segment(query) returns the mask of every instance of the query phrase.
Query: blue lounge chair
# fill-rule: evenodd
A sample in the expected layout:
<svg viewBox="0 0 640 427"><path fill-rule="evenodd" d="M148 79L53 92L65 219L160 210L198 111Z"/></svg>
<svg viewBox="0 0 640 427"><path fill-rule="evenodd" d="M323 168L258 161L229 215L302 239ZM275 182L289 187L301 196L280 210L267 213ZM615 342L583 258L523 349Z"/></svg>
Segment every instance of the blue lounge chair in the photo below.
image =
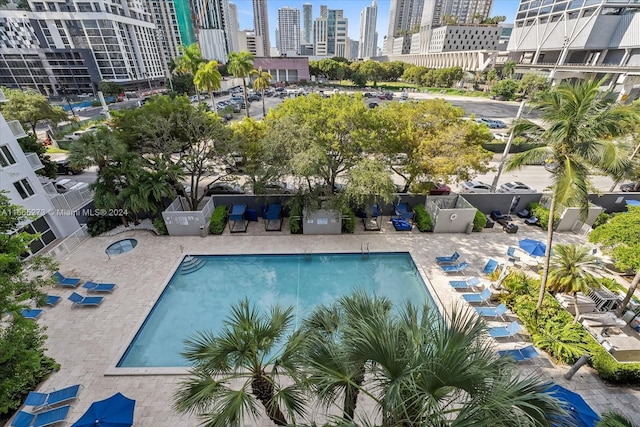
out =
<svg viewBox="0 0 640 427"><path fill-rule="evenodd" d="M490 328L488 330L489 335L494 338L508 338L513 336L519 333L522 329L521 325L516 321L515 321L506 326L501 326Z"/></svg>
<svg viewBox="0 0 640 427"><path fill-rule="evenodd" d="M439 265L443 272L448 273L457 273L461 272L470 266L469 265L466 261L462 262L458 264L443 265Z"/></svg>
<svg viewBox="0 0 640 427"><path fill-rule="evenodd" d="M509 246L511 247L508 247L507 252L508 261L510 262L514 262L514 263L520 260L520 258L515 254L516 249L517 248Z"/></svg>
<svg viewBox="0 0 640 427"><path fill-rule="evenodd" d="M87 292L106 293L111 293L116 285L108 283L98 283L91 281L87 281L83 286L83 288L87 289Z"/></svg>
<svg viewBox="0 0 640 427"><path fill-rule="evenodd" d="M68 298L73 304L73 306L84 306L82 307L91 306L96 306L100 305L103 301L104 297L84 297L74 291Z"/></svg>
<svg viewBox="0 0 640 427"><path fill-rule="evenodd" d="M539 220L537 217L533 216L532 216L528 218L523 221L528 225L537 225L539 224Z"/></svg>
<svg viewBox="0 0 640 427"><path fill-rule="evenodd" d="M70 407L71 406L68 405L53 409L37 414L37 415L28 413L23 411L19 411L11 424L11 427L44 427L59 423L64 421L69 411Z"/></svg>
<svg viewBox="0 0 640 427"><path fill-rule="evenodd" d="M233 204L229 211L229 229L230 233L241 232L246 232L248 228L249 221L246 217L247 204Z"/></svg>
<svg viewBox="0 0 640 427"><path fill-rule="evenodd" d="M371 206L371 210L369 213L367 210L362 208L358 209L357 216L362 219L363 225L365 231L377 231L381 230L382 223L381 220L382 216L382 212L378 204L373 204Z"/></svg>
<svg viewBox="0 0 640 427"><path fill-rule="evenodd" d="M529 345L519 349L505 350L497 352L502 357L510 357L516 361L514 362L519 362L528 360L539 356L539 353L535 349L533 345Z"/></svg>
<svg viewBox="0 0 640 427"><path fill-rule="evenodd" d="M493 210L495 211L491 211L490 215L491 219L492 219L497 222L502 221L506 221L512 219L507 215L502 214L502 212L498 210Z"/></svg>
<svg viewBox="0 0 640 427"><path fill-rule="evenodd" d="M46 305L53 306L55 306L61 299L61 297L56 295L47 295Z"/></svg>
<svg viewBox="0 0 640 427"><path fill-rule="evenodd" d="M483 269L483 272L488 275L493 274L491 273L495 272L499 265L498 261L491 259L489 259L487 263Z"/></svg>
<svg viewBox="0 0 640 427"><path fill-rule="evenodd" d="M508 311L507 307L502 303L495 307L476 307L475 309L479 316L486 317L490 317L499 318L503 319L504 314Z"/></svg>
<svg viewBox="0 0 640 427"><path fill-rule="evenodd" d="M77 398L81 386L77 384L72 386L68 387L48 393L43 393L31 391L25 400L24 405L34 407L33 411L37 412L43 409L73 400Z"/></svg>
<svg viewBox="0 0 640 427"><path fill-rule="evenodd" d="M485 289L480 293L466 294L462 295L466 302L471 303L483 303L489 300L491 296L491 292L489 288Z"/></svg>
<svg viewBox="0 0 640 427"><path fill-rule="evenodd" d="M21 312L22 316L27 319L34 320L36 319L42 314L43 310L41 309L22 309Z"/></svg>
<svg viewBox="0 0 640 427"><path fill-rule="evenodd" d="M72 288L76 288L82 280L78 278L68 278L64 277L61 273L57 272L52 275L52 277L58 282L56 284L63 287Z"/></svg>
<svg viewBox="0 0 640 427"><path fill-rule="evenodd" d="M281 231L283 221L282 216L282 209L281 204L275 203L270 203L266 208L263 215L265 226L265 231Z"/></svg>
<svg viewBox="0 0 640 427"><path fill-rule="evenodd" d="M438 264L452 263L456 262L459 258L460 256L458 252L454 250L454 253L450 256L446 256L436 257L436 260Z"/></svg>
<svg viewBox="0 0 640 427"><path fill-rule="evenodd" d="M395 216L406 220L413 220L414 218L414 213L409 204L407 203L401 202L403 203L398 203L394 205Z"/></svg>
<svg viewBox="0 0 640 427"><path fill-rule="evenodd" d="M406 219L398 218L392 218L392 223L396 231L411 231L412 229L412 224L408 221Z"/></svg>
<svg viewBox="0 0 640 427"><path fill-rule="evenodd" d="M450 286L455 289L464 290L469 290L477 287L481 285L481 283L478 277L472 277L465 280L457 280L449 281Z"/></svg>
<svg viewBox="0 0 640 427"><path fill-rule="evenodd" d="M526 209L520 210L522 211L517 212L517 216L521 218L529 218L531 215L530 211Z"/></svg>

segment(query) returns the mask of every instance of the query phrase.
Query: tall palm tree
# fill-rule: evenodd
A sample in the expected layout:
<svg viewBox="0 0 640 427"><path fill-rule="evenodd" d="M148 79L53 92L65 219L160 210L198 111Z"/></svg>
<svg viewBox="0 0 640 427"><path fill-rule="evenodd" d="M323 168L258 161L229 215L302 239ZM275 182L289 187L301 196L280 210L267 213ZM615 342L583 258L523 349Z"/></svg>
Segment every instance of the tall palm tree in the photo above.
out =
<svg viewBox="0 0 640 427"><path fill-rule="evenodd" d="M256 77L253 83L254 90L259 90L261 94L262 99L263 113L263 117L266 116L265 99L264 93L266 89L270 87L272 77L271 74L262 70L262 66L257 70L253 70L252 75L256 76Z"/></svg>
<svg viewBox="0 0 640 427"><path fill-rule="evenodd" d="M580 314L578 304L577 293L581 292L586 295L590 289L599 287L598 279L593 274L594 272L601 271L602 267L597 263L598 259L593 256L589 247L569 244L556 244L553 249L553 254L549 265L548 288L553 291L565 293L573 295L575 310L575 314L574 323L577 323Z"/></svg>
<svg viewBox="0 0 640 427"><path fill-rule="evenodd" d="M515 69L517 64L514 60L510 59L504 63L502 70L502 76L505 78L512 78L515 72Z"/></svg>
<svg viewBox="0 0 640 427"><path fill-rule="evenodd" d="M234 52L229 53L227 67L228 71L238 78L242 78L246 111L246 117L249 117L249 106L247 90L247 77L249 77L253 69L254 55L246 51Z"/></svg>
<svg viewBox="0 0 640 427"><path fill-rule="evenodd" d="M205 62L205 60L202 56L199 45L195 43L188 46L182 45L178 47L178 49L181 55L174 59L175 69L181 72L188 73L194 76L194 85L198 102L200 102L200 96L197 84L195 82L195 76L201 64Z"/></svg>
<svg viewBox="0 0 640 427"><path fill-rule="evenodd" d="M101 127L95 132L89 132L85 133L77 140L71 143L70 150L69 160L72 167L84 169L91 166L98 166L98 175L107 167L110 162L115 160L127 152L126 145L117 138L112 131Z"/></svg>
<svg viewBox="0 0 640 427"><path fill-rule="evenodd" d="M260 413L256 403L261 403L268 417L277 425L295 424L295 415L305 415L305 401L299 386L300 369L296 361L301 341L301 334L294 334L286 341L285 334L289 332L293 319L292 308L272 307L269 313L259 313L246 299L231 307L232 314L225 322L223 330L216 336L210 331L202 331L187 340L183 356L194 365L188 378L180 384L178 391L174 395L174 408L181 412L196 412L203 420L203 424L214 427L244 426L243 419L248 415L255 417ZM294 380L293 386L282 386L279 382L283 374ZM288 416L283 412L283 406Z"/></svg>
<svg viewBox="0 0 640 427"><path fill-rule="evenodd" d="M220 89L222 78L222 76L218 69L219 64L216 60L211 60L206 63L201 63L194 77L194 82L198 90L202 89L206 89L208 92L213 105L214 112L217 112L217 108L214 96L212 91Z"/></svg>
<svg viewBox="0 0 640 427"><path fill-rule="evenodd" d="M541 138L548 145L513 155L507 162L505 170L510 171L532 163L550 160L559 166L552 172L552 196L550 206L544 267L537 306L538 310L542 306L549 273L550 252L553 240L554 223L553 219L557 209L562 206L576 205L580 207L583 218L588 214L588 189L590 185L589 174L592 168L615 178L622 176L630 164L621 154L612 138L624 135L640 120L640 115L635 108L615 103L607 93L600 92L599 88L605 83L603 79L562 84L544 95L534 108L541 112L543 128L524 120L516 126L516 131L538 132Z"/></svg>

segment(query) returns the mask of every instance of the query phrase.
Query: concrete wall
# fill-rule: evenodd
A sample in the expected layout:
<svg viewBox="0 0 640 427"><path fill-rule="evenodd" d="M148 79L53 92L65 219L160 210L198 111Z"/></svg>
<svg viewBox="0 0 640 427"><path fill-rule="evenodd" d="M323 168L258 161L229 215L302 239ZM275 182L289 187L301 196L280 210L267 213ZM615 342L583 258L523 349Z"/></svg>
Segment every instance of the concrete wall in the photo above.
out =
<svg viewBox="0 0 640 427"><path fill-rule="evenodd" d="M454 194L446 196L428 196L426 202L426 208L432 217L433 223L433 233L458 233L465 232L469 223L473 222L475 215L477 209L468 203L461 195Z"/></svg>
<svg viewBox="0 0 640 427"><path fill-rule="evenodd" d="M463 194L464 199L477 209L486 214L490 214L491 211L495 210L499 210L503 213L516 212L526 208L528 204L532 202L539 203L542 197L542 193L528 194L520 194L516 195L496 193L486 194L472 194ZM517 202L513 208L511 210L512 203Z"/></svg>
<svg viewBox="0 0 640 427"><path fill-rule="evenodd" d="M201 234L201 227L208 228L210 218L214 208L214 204L213 199L209 199L201 211L188 211L188 204L182 197L178 197L162 214L169 235L193 236L197 236Z"/></svg>
<svg viewBox="0 0 640 427"><path fill-rule="evenodd" d="M635 200L640 201L640 192L630 192L628 193L610 193L599 195L594 195L596 194L589 195L589 200L595 205L603 207L606 213L618 212L622 212L626 211L626 200Z"/></svg>
<svg viewBox="0 0 640 427"><path fill-rule="evenodd" d="M341 234L342 224L342 218L338 211L321 209L313 212L307 212L306 209L303 213L303 234L308 235L332 235Z"/></svg>
<svg viewBox="0 0 640 427"><path fill-rule="evenodd" d="M556 231L571 231L578 222L581 222L589 226L593 225L597 217L600 213L604 211L603 207L597 206L590 206L588 214L586 220L581 219L580 208L566 208L563 213L559 222L556 227Z"/></svg>

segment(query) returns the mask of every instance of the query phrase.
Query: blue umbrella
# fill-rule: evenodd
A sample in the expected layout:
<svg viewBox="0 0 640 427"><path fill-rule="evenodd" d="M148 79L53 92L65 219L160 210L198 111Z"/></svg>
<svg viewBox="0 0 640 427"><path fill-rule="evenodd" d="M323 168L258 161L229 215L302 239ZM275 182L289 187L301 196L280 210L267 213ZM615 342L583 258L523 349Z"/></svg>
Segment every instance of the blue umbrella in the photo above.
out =
<svg viewBox="0 0 640 427"><path fill-rule="evenodd" d="M526 238L519 241L519 247L526 252L532 256L545 256L546 246L543 242L536 240Z"/></svg>
<svg viewBox="0 0 640 427"><path fill-rule="evenodd" d="M74 423L71 427L130 427L133 423L133 417L135 405L135 401L126 397L120 393L116 394L105 400L94 402L82 416L79 420Z"/></svg>
<svg viewBox="0 0 640 427"><path fill-rule="evenodd" d="M598 415L586 402L580 395L556 384L554 384L547 392L559 400L560 405L568 412L567 416L557 420L557 423L553 423L554 427L568 424L580 427L594 427L600 419Z"/></svg>

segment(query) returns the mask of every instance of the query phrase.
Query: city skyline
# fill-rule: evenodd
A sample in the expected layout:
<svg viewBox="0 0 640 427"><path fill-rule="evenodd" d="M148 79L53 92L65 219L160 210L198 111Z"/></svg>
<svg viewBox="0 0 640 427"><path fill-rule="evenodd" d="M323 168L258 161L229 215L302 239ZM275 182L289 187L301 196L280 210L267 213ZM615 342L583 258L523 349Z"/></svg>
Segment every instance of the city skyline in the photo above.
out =
<svg viewBox="0 0 640 427"><path fill-rule="evenodd" d="M285 7L299 8L302 18L302 4L307 3L313 4L313 20L319 17L320 5L327 5L329 9L340 9L344 11L344 15L349 21L349 37L354 40L359 40L360 11L371 4L371 0L350 0L346 2L342 0L267 0L268 18L270 26L270 39L275 41L275 30L278 17L278 9ZM378 47L381 47L389 25L389 16L390 0L377 0L378 10L377 17ZM505 23L513 23L518 5L518 0L494 0L490 16L503 15L507 17ZM238 6L239 29L253 29L252 0L230 0Z"/></svg>

